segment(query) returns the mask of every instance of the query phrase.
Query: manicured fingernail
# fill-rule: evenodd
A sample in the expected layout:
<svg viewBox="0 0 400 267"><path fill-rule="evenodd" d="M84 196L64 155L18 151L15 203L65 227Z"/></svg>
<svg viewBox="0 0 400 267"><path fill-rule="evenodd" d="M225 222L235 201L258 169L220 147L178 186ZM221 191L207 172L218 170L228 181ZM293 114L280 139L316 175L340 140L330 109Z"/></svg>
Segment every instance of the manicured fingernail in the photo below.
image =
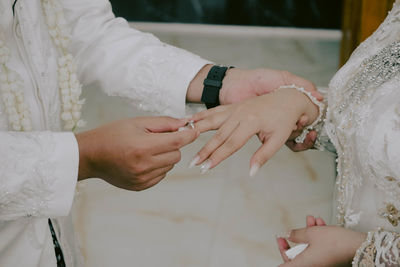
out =
<svg viewBox="0 0 400 267"><path fill-rule="evenodd" d="M253 164L250 169L250 174L249 172L250 177L254 177L258 172L260 168L260 166L257 162L256 164Z"/></svg>
<svg viewBox="0 0 400 267"><path fill-rule="evenodd" d="M206 174L209 170L211 167L211 162L212 161L208 160L206 161L200 166L201 172L201 174Z"/></svg>
<svg viewBox="0 0 400 267"><path fill-rule="evenodd" d="M293 247L285 252L286 256L291 260L292 260L306 249L310 245L306 244L300 244Z"/></svg>
<svg viewBox="0 0 400 267"><path fill-rule="evenodd" d="M291 231L285 231L287 232L283 232L276 235L276 238L281 238L288 239L290 237L291 233Z"/></svg>
<svg viewBox="0 0 400 267"><path fill-rule="evenodd" d="M200 158L199 156L195 156L191 162L190 161L189 168L192 168L196 166L200 159Z"/></svg>

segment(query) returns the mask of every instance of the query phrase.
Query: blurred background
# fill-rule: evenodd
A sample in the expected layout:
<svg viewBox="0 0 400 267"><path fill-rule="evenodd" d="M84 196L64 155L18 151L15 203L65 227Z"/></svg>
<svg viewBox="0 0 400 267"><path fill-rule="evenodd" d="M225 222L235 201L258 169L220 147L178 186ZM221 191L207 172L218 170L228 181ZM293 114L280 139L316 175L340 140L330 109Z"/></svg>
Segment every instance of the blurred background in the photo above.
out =
<svg viewBox="0 0 400 267"><path fill-rule="evenodd" d="M114 11L117 15L122 16L132 21L174 22L185 23L194 23L244 25L271 26L297 27L316 28L339 29L341 26L342 4L342 0L329 1L323 0L171 0L167 1L163 0L137 0L133 1L121 0L112 0Z"/></svg>

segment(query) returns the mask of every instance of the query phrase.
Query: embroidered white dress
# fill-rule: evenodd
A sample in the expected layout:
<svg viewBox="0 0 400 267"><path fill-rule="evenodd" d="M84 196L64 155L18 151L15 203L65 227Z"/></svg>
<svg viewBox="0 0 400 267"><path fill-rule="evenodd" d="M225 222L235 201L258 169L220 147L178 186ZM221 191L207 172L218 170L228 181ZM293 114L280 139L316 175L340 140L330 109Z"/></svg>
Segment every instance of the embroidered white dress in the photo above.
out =
<svg viewBox="0 0 400 267"><path fill-rule="evenodd" d="M341 68L332 80L329 87L327 115L323 131L334 145L338 155L338 171L335 210L338 224L360 231L367 232L382 226L387 232L381 234L382 240L376 243L377 255L375 261L362 266L400 266L399 239L396 233L400 233L400 85L400 2L396 1L393 9L378 30L368 39L358 47L345 66Z"/></svg>
<svg viewBox="0 0 400 267"><path fill-rule="evenodd" d="M0 0L0 31L11 54L8 67L20 75L24 83L24 95L31 114L33 132L12 132L2 101L0 103L0 266L9 267L56 267L54 247L48 224L48 218L52 218L58 239L61 245L67 266L80 266L76 249L71 221L69 214L74 195L78 171L78 147L73 132L61 132L62 124L60 118L61 104L57 78L57 60L59 56L50 36L44 17L40 0ZM71 43L69 50L75 57L80 80L84 85L95 84L109 94L126 97L142 109L168 115L184 116L186 91L190 82L202 67L209 62L187 52L162 43L152 35L143 33L130 28L125 20L114 17L110 3L106 0L60 0L67 23L71 30Z"/></svg>

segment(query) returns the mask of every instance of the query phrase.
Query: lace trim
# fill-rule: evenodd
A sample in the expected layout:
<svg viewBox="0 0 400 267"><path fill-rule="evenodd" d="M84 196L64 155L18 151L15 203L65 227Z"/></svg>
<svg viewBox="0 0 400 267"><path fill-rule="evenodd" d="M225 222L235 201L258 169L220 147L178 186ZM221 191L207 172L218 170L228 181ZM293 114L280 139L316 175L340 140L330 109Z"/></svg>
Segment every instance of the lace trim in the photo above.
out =
<svg viewBox="0 0 400 267"><path fill-rule="evenodd" d="M380 229L368 233L368 236L366 240L357 251L352 264L353 267L369 267L373 266L382 267L394 267L400 265L400 256L399 252L400 246L400 234L393 232L387 232L380 228Z"/></svg>
<svg viewBox="0 0 400 267"><path fill-rule="evenodd" d="M325 115L325 105L324 103L317 100L311 93L311 92L307 91L302 87L300 87L294 84L291 84L293 85L279 87L278 90L287 88L291 89L295 89L300 92L304 94L309 98L312 103L316 105L319 109L319 114L316 120L311 124L304 129L301 135L296 138L296 143L303 143L306 138L307 134L312 130L319 124L323 122L323 118Z"/></svg>
<svg viewBox="0 0 400 267"><path fill-rule="evenodd" d="M0 216L2 220L12 220L21 217L42 217L42 210L46 210L48 204L53 198L53 194L52 185L54 181L55 166L50 161L52 154L54 153L56 141L54 135L48 132L44 132L36 133L32 132L24 136L25 140L21 141L21 134L8 132L7 135L16 140L6 145L11 153L3 153L0 162L0 168L3 174L0 174ZM21 181L25 181L21 184L10 184L14 181ZM30 158L34 161L27 162L22 159ZM21 179L21 177L29 177L29 179Z"/></svg>

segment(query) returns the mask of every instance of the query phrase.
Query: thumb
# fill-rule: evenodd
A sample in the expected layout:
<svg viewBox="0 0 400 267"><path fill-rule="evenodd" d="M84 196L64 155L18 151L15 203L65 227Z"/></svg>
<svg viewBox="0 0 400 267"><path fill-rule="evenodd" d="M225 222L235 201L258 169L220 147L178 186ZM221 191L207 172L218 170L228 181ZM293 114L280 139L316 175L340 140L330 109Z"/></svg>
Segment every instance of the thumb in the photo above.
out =
<svg viewBox="0 0 400 267"><path fill-rule="evenodd" d="M147 131L154 133L174 132L178 130L181 127L185 126L188 121L187 119L178 119L170 117L147 117L145 123L145 127Z"/></svg>
<svg viewBox="0 0 400 267"><path fill-rule="evenodd" d="M308 238L308 234L307 234L309 229L305 228L303 228L301 229L292 230L288 239L288 240L294 243L301 244L299 243L303 243L308 244L309 242Z"/></svg>

